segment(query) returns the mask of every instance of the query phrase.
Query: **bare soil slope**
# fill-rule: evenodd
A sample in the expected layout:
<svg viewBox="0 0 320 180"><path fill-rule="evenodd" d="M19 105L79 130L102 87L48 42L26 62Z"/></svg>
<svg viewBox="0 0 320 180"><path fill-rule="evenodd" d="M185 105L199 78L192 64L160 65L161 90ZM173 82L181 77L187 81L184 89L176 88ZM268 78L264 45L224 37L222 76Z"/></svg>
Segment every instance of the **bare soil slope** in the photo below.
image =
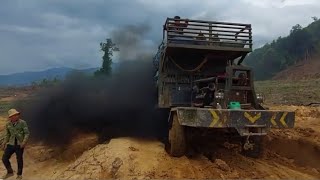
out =
<svg viewBox="0 0 320 180"><path fill-rule="evenodd" d="M164 145L159 141L152 139L120 138L114 139L105 144L97 144L96 135L81 135L75 138L74 142L68 147L64 149L44 147L38 144L30 145L27 149L25 156L26 160L25 179L106 179L110 178L133 179L151 179L155 178L166 179L209 179L249 178L294 179L320 179L320 108L301 107L293 106L279 106L272 108L279 109L287 109L296 110L297 115L296 128L282 131L278 130L273 130L265 141L265 151L263 157L259 159L254 159L245 157L239 154L237 145L227 144L222 145L221 148L213 150L210 155L205 155L199 154L193 157L187 157L175 158L168 156L164 149ZM1 165L0 174L5 172ZM11 159L15 167L15 158Z"/></svg>
<svg viewBox="0 0 320 180"><path fill-rule="evenodd" d="M273 77L273 80L298 80L309 79L320 78L320 58L316 57L318 58L313 58L307 61L302 61L280 72Z"/></svg>

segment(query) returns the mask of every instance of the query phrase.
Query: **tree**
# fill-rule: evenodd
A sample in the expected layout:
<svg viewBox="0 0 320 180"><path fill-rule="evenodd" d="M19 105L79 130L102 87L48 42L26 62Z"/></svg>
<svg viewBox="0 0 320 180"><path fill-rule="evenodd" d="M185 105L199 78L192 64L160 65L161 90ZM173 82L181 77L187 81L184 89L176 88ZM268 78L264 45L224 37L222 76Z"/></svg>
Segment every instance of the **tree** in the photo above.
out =
<svg viewBox="0 0 320 180"><path fill-rule="evenodd" d="M102 42L101 41L100 46L102 52L103 50L104 54L102 58L103 59L102 66L102 67L94 73L96 75L94 76L103 75L110 75L112 71L112 66L111 68L112 62L112 58L114 50L115 51L119 51L119 49L120 48L116 47L116 43L115 45L109 37L107 40L106 38L106 42Z"/></svg>
<svg viewBox="0 0 320 180"><path fill-rule="evenodd" d="M311 17L314 21L318 21L318 17L314 16L312 17Z"/></svg>
<svg viewBox="0 0 320 180"><path fill-rule="evenodd" d="M41 81L40 86L42 86L46 87L49 83L49 81L45 78Z"/></svg>
<svg viewBox="0 0 320 180"><path fill-rule="evenodd" d="M255 51L249 54L246 61L247 65L254 66L255 78L261 80L269 79L275 74L281 71L294 64L320 52L320 21L315 17L312 19L317 20L313 22L306 27L302 28L302 25L297 24L291 28L290 35L284 37L280 37L274 42L273 40L271 44L266 44L262 47L254 50Z"/></svg>
<svg viewBox="0 0 320 180"><path fill-rule="evenodd" d="M290 32L290 34L292 34L299 31L300 30L302 30L302 26L299 24L295 24L297 25L293 26Z"/></svg>

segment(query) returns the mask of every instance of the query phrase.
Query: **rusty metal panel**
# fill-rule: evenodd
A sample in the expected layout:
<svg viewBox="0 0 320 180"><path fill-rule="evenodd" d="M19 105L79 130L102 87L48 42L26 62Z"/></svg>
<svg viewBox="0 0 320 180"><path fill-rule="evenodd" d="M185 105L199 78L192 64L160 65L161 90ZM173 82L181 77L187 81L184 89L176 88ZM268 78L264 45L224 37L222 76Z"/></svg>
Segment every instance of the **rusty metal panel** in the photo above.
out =
<svg viewBox="0 0 320 180"><path fill-rule="evenodd" d="M177 108L173 108L172 111L177 111L179 121L182 125L186 126L197 127L216 128L220 128L233 127L239 129L254 125L262 126L268 128L294 128L295 114L296 113L287 111L279 111L257 110L234 110L224 109L220 110L207 108L198 108L181 107Z"/></svg>
<svg viewBox="0 0 320 180"><path fill-rule="evenodd" d="M231 112L231 114L230 118L233 119L233 125L237 126L254 125L266 125L266 127L275 128L293 128L294 126L295 114L294 112L284 111L276 111L256 110L251 110L249 111L235 111ZM234 119L238 119L235 122Z"/></svg>
<svg viewBox="0 0 320 180"><path fill-rule="evenodd" d="M215 46L226 46L232 48L244 48L252 50L252 29L250 24L232 23L223 22L207 21L194 20L186 19L179 19L167 18L167 19L164 25L164 30L163 39L167 45L174 44L181 44L186 45L193 44L200 46L204 45L208 46L212 48Z"/></svg>
<svg viewBox="0 0 320 180"><path fill-rule="evenodd" d="M215 24L227 25L238 26L242 26L249 27L247 26L251 27L251 24L237 23L224 22L218 21L220 22L216 21L212 21L198 20L183 19L179 19L179 20L184 21L188 20L190 22L204 23ZM173 21L176 19L172 18L167 18L166 23L169 21Z"/></svg>
<svg viewBox="0 0 320 180"><path fill-rule="evenodd" d="M196 127L226 127L228 123L228 119L229 113L228 111L216 111L212 109L192 108L177 108L178 117L179 121L182 125Z"/></svg>
<svg viewBox="0 0 320 180"><path fill-rule="evenodd" d="M251 49L249 48L236 47L220 46L212 46L202 45L186 44L168 44L168 47L171 48L180 48L197 49L209 50L222 51L227 51L234 52L232 51L239 52L251 52Z"/></svg>

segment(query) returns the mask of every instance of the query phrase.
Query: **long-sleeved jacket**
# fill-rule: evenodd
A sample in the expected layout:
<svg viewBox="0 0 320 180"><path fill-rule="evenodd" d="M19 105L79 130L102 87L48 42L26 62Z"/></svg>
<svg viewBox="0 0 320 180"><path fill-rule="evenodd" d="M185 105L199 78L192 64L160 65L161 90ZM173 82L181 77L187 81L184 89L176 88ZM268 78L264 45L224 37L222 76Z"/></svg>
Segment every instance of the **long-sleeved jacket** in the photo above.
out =
<svg viewBox="0 0 320 180"><path fill-rule="evenodd" d="M5 144L14 145L15 145L15 137L17 140L17 145L19 145L26 144L29 138L30 133L26 122L23 120L19 119L16 123L15 126L13 122L8 122L6 126L6 133Z"/></svg>

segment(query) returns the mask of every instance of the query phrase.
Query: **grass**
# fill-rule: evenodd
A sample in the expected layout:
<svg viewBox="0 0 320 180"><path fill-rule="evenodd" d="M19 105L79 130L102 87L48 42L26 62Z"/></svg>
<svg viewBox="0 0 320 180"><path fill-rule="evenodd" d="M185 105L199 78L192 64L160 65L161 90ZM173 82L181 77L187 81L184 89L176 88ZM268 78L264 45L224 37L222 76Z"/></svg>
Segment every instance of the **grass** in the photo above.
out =
<svg viewBox="0 0 320 180"><path fill-rule="evenodd" d="M0 99L0 116L7 115L7 111L12 108L18 109L22 107L21 106L25 105L31 100L29 100L25 98L23 99L16 100L10 101L1 101Z"/></svg>
<svg viewBox="0 0 320 180"><path fill-rule="evenodd" d="M263 93L265 96L265 104L275 104L306 105L313 102L320 102L320 79L309 79L311 80L288 81L278 81L280 80L275 81L271 80L265 81L259 81L255 82L255 88L257 93Z"/></svg>
<svg viewBox="0 0 320 180"><path fill-rule="evenodd" d="M4 101L0 101L0 115L6 115L7 111L11 108L12 108L13 104L13 102Z"/></svg>

